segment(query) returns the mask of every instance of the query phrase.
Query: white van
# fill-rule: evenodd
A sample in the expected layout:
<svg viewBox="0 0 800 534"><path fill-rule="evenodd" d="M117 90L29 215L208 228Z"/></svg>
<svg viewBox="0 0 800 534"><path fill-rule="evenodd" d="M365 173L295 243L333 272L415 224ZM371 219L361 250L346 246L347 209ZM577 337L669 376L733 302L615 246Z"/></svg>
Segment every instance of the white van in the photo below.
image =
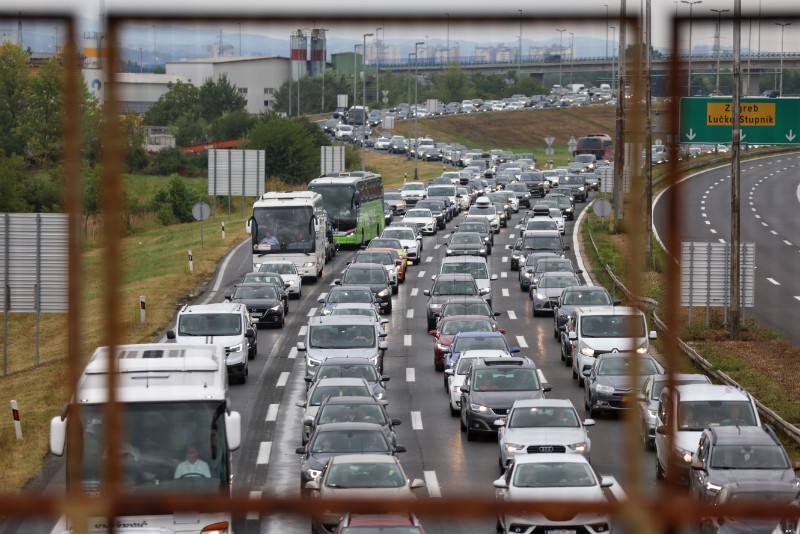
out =
<svg viewBox="0 0 800 534"><path fill-rule="evenodd" d="M337 140L351 140L353 137L353 133L354 129L352 125L341 123L336 126L334 135Z"/></svg>

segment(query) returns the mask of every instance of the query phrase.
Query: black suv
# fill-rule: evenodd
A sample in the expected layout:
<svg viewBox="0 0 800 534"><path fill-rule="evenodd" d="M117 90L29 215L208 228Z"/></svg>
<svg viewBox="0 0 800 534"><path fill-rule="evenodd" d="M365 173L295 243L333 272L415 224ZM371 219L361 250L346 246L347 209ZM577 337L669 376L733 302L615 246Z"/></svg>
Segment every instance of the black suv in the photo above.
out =
<svg viewBox="0 0 800 534"><path fill-rule="evenodd" d="M537 195L543 198L549 189L549 184L544 174L538 171L525 171L521 173L519 181L523 183L527 186L528 190L531 195Z"/></svg>
<svg viewBox="0 0 800 534"><path fill-rule="evenodd" d="M698 448L692 458L690 480L690 494L704 501L715 499L717 494L724 485L745 480L752 481L796 481L797 465L793 468L785 449L770 427L746 426L709 426L702 433L698 444Z"/></svg>
<svg viewBox="0 0 800 534"><path fill-rule="evenodd" d="M504 357L502 358L486 358L471 365L461 389L461 405L460 418L462 431L466 431L468 440L472 441L479 432L496 434L497 428L495 421L506 418L515 400L544 398L553 387L540 381L536 366L528 357Z"/></svg>
<svg viewBox="0 0 800 534"><path fill-rule="evenodd" d="M382 265L369 263L354 263L349 265L344 271L341 280L337 279L333 281L337 285L360 286L368 286L373 294L382 312L391 313L392 309L392 290L390 286L389 279L385 269Z"/></svg>

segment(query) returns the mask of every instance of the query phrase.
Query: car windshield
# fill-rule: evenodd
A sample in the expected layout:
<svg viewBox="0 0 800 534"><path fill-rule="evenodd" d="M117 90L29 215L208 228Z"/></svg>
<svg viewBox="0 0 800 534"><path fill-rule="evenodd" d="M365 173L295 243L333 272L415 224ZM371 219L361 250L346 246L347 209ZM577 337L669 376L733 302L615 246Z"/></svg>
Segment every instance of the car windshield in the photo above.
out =
<svg viewBox="0 0 800 534"><path fill-rule="evenodd" d="M565 273L574 273L572 262L568 260L563 260L551 261L546 260L540 261L536 264L536 272L539 273L556 272Z"/></svg>
<svg viewBox="0 0 800 534"><path fill-rule="evenodd" d="M669 381L665 379L666 380L659 380L654 383L651 389L650 399L659 399L661 392L669 385ZM707 380L690 380L680 379L676 378L674 384L677 385L696 384L711 383Z"/></svg>
<svg viewBox="0 0 800 534"><path fill-rule="evenodd" d="M441 274L470 274L475 279L488 279L489 277L487 267L485 263L477 262L449 262L442 265L442 269Z"/></svg>
<svg viewBox="0 0 800 534"><path fill-rule="evenodd" d="M410 218L431 218L432 214L430 209L415 209L407 211L405 217ZM399 238L399 236L392 236L388 235L385 237L392 237Z"/></svg>
<svg viewBox="0 0 800 534"><path fill-rule="evenodd" d="M482 215L484 216L489 215L493 216L497 214L497 210L495 206L491 205L492 206L484 206L486 207L478 206L474 206L470 208L468 214L471 215Z"/></svg>
<svg viewBox="0 0 800 534"><path fill-rule="evenodd" d="M397 239L379 238L375 238L371 240L368 248L387 248L400 249L403 247Z"/></svg>
<svg viewBox="0 0 800 534"><path fill-rule="evenodd" d="M486 302L480 303L477 302L473 303L447 303L442 310L442 317L446 317L456 315L470 315L491 316L492 314L489 306Z"/></svg>
<svg viewBox="0 0 800 534"><path fill-rule="evenodd" d="M360 348L373 347L375 344L375 326L371 325L313 325L310 329L310 342L312 347L324 349L325 348L335 349L340 348Z"/></svg>
<svg viewBox="0 0 800 534"><path fill-rule="evenodd" d="M204 314L182 314L179 320L178 331L180 335L191 336L228 336L241 335L243 324L241 315L237 313L219 313L213 314L208 313Z"/></svg>
<svg viewBox="0 0 800 534"><path fill-rule="evenodd" d="M570 407L522 407L514 409L511 413L507 426L509 428L528 428L549 427L578 428L580 424L574 409Z"/></svg>
<svg viewBox="0 0 800 534"><path fill-rule="evenodd" d="M406 485L405 477L396 464L386 462L374 463L349 463L332 464L325 480L325 486L336 488L400 488ZM383 527L379 529L369 529L368 532L374 531L387 532ZM363 532L363 529L359 529L355 532Z"/></svg>
<svg viewBox="0 0 800 534"><path fill-rule="evenodd" d="M499 350L508 351L508 347L503 337L497 335L495 336L467 337L458 337L452 347L452 351L460 353L469 350Z"/></svg>
<svg viewBox="0 0 800 534"><path fill-rule="evenodd" d="M384 192L384 199L387 200L402 200L402 195L398 192Z"/></svg>
<svg viewBox="0 0 800 534"><path fill-rule="evenodd" d="M628 358L609 358L601 360L598 364L597 376L629 376L633 375L633 362ZM638 375L649 375L658 374L658 370L654 362L648 358L642 358L638 360L639 364Z"/></svg>
<svg viewBox="0 0 800 534"><path fill-rule="evenodd" d="M532 236L523 238L523 248L531 250L553 250L560 251L563 249L561 239L555 236Z"/></svg>
<svg viewBox="0 0 800 534"><path fill-rule="evenodd" d="M491 324L486 320L453 320L451 321L445 321L442 326L441 334L452 335L462 332L492 332Z"/></svg>
<svg viewBox="0 0 800 534"><path fill-rule="evenodd" d="M241 286L237 287L233 295L233 299L277 299L277 292L274 286L270 285L262 285L260 286Z"/></svg>
<svg viewBox="0 0 800 534"><path fill-rule="evenodd" d="M382 237L387 238L392 238L400 240L402 239L407 240L413 240L416 238L415 233L412 229L406 228L388 228L383 231ZM415 209L410 211L416 211Z"/></svg>
<svg viewBox="0 0 800 534"><path fill-rule="evenodd" d="M580 284L576 276L571 274L569 275L557 274L555 275L547 275L542 277L538 285L539 288L562 288L574 286Z"/></svg>
<svg viewBox="0 0 800 534"><path fill-rule="evenodd" d="M538 461L537 463L521 464L517 466L513 476L513 484L518 487L538 488L545 487L584 487L597 485L596 477L589 465L583 463L563 462L544 463Z"/></svg>
<svg viewBox="0 0 800 534"><path fill-rule="evenodd" d="M376 252L372 253L368 252L359 252L356 256L354 263L373 263L385 265L394 265L394 261L389 254Z"/></svg>
<svg viewBox="0 0 800 534"><path fill-rule="evenodd" d="M266 273L257 272L253 273L248 273L242 278L242 283L272 283L278 285L279 287L283 287L283 281L281 277L276 273Z"/></svg>
<svg viewBox="0 0 800 534"><path fill-rule="evenodd" d="M644 316L638 315L586 315L581 321L581 335L585 337L605 338L620 337L646 337ZM628 347L632 349L636 347Z"/></svg>
<svg viewBox="0 0 800 534"><path fill-rule="evenodd" d="M525 230L557 230L558 226L556 221L552 219L534 219L529 221L528 220Z"/></svg>
<svg viewBox="0 0 800 534"><path fill-rule="evenodd" d="M574 158L576 162L585 163L594 163L596 158L594 155L582 154L584 155L578 155Z"/></svg>
<svg viewBox="0 0 800 534"><path fill-rule="evenodd" d="M477 295L477 288L474 281L443 280L435 283L432 293L432 295L438 296L447 295L465 295L472 296Z"/></svg>
<svg viewBox="0 0 800 534"><path fill-rule="evenodd" d="M348 268L345 272L342 281L345 284L382 284L387 283L386 272L381 269Z"/></svg>
<svg viewBox="0 0 800 534"><path fill-rule="evenodd" d="M478 223L462 223L457 230L457 233L468 232L474 232L482 234L488 234L488 227L486 224Z"/></svg>
<svg viewBox="0 0 800 534"><path fill-rule="evenodd" d="M380 424L384 424L388 423L383 411L379 405L375 404L322 404L318 417L318 424L324 424L344 422L363 422Z"/></svg>
<svg viewBox="0 0 800 534"><path fill-rule="evenodd" d="M402 188L403 191L425 191L425 185L423 184L416 184L410 183L412 184L405 184Z"/></svg>
<svg viewBox="0 0 800 534"><path fill-rule="evenodd" d="M277 273L281 275L292 275L297 274L296 267L292 264L284 263L266 263L261 265L259 269L260 272L273 272Z"/></svg>
<svg viewBox="0 0 800 534"><path fill-rule="evenodd" d="M749 401L682 401L679 407L678 414L679 430L686 431L700 431L710 424L715 424L721 426L756 426L756 421L752 406Z"/></svg>
<svg viewBox="0 0 800 534"><path fill-rule="evenodd" d="M612 302L607 292L594 290L585 291L579 290L565 292L563 300L563 304L568 305L582 306L595 305L611 305Z"/></svg>
<svg viewBox="0 0 800 534"><path fill-rule="evenodd" d="M335 363L337 364L324 364L320 366L316 374L316 379L327 378L363 378L369 382L377 382L380 378L377 373L375 366L368 362L364 363L350 364Z"/></svg>
<svg viewBox="0 0 800 534"><path fill-rule="evenodd" d="M717 469L761 469L765 470L776 469L789 469L789 462L781 446L773 445L750 446L746 445L717 445L713 450L711 461L711 467Z"/></svg>
<svg viewBox="0 0 800 534"><path fill-rule="evenodd" d="M463 244L480 246L483 242L482 238L478 235L472 235L465 233L456 233L451 237L450 244Z"/></svg>
<svg viewBox="0 0 800 534"><path fill-rule="evenodd" d="M382 432L378 430L360 431L362 430L343 430L335 431L319 432L311 445L310 449L312 453L365 453L369 452L384 453L388 453L390 449L387 441Z"/></svg>
<svg viewBox="0 0 800 534"><path fill-rule="evenodd" d="M358 289L350 289L332 288L328 295L327 302L330 303L371 303L373 299L372 295L368 288Z"/></svg>
<svg viewBox="0 0 800 534"><path fill-rule="evenodd" d="M522 391L539 390L539 385L538 376L535 369L526 368L524 369L484 369L476 370L472 378L472 388L476 391Z"/></svg>
<svg viewBox="0 0 800 534"><path fill-rule="evenodd" d="M323 385L315 388L309 400L308 406L317 406L321 405L322 401L329 397L369 396L371 396L371 392L367 386L363 385Z"/></svg>
<svg viewBox="0 0 800 534"><path fill-rule="evenodd" d="M445 196L452 197L456 195L456 188L452 186L432 186L428 188L428 195L431 197L443 197Z"/></svg>

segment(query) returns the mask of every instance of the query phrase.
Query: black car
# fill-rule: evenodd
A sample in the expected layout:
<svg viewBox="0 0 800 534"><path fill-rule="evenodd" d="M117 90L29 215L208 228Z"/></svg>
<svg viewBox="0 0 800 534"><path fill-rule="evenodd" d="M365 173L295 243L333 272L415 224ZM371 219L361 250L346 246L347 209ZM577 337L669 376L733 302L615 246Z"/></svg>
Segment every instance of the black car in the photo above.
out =
<svg viewBox="0 0 800 534"><path fill-rule="evenodd" d="M530 194L542 197L548 192L549 184L544 174L539 171L523 171L520 176L520 182L525 184Z"/></svg>
<svg viewBox="0 0 800 534"><path fill-rule="evenodd" d="M384 225L387 226L390 224L393 218L394 212L391 206L388 202L384 202Z"/></svg>
<svg viewBox="0 0 800 534"><path fill-rule="evenodd" d="M453 233L474 232L481 235L487 247L487 254L491 255L491 251L494 241L494 234L491 230L490 226L481 215L474 220L465 220L461 224L457 225Z"/></svg>
<svg viewBox="0 0 800 534"><path fill-rule="evenodd" d="M446 256L466 255L475 255L487 257L487 247L481 234L474 232L461 232L452 234L447 243Z"/></svg>
<svg viewBox="0 0 800 534"><path fill-rule="evenodd" d="M249 283L237 285L232 295L226 295L226 299L233 302L241 303L245 305L252 320L256 325L269 324L282 328L285 322L285 310L283 301L277 287L271 283Z"/></svg>
<svg viewBox="0 0 800 534"><path fill-rule="evenodd" d="M524 183L517 182L513 182L506 186L506 190L514 193L518 200L520 208L529 208L531 205L530 200L531 196L530 192L527 187Z"/></svg>
<svg viewBox="0 0 800 534"><path fill-rule="evenodd" d="M284 312L287 316L290 312L289 307L289 295L286 289L289 285L278 273L264 272L251 272L244 275L240 283L271 283L275 285L284 303Z"/></svg>
<svg viewBox="0 0 800 534"><path fill-rule="evenodd" d="M545 398L547 393L553 389L549 384L541 383L535 364L527 357L504 357L502 358L486 358L479 362L473 363L461 388L461 409L460 414L461 430L466 432L468 441L473 441L478 433L489 433L496 435L497 431L496 420L505 418L516 400Z"/></svg>
<svg viewBox="0 0 800 534"><path fill-rule="evenodd" d="M558 193L548 193L545 198L546 199L553 200L557 202L562 214L565 219L570 220L574 220L574 206L570 198L565 195Z"/></svg>
<svg viewBox="0 0 800 534"><path fill-rule="evenodd" d="M300 482L301 491L305 492L305 486L306 482L317 479L326 461L333 456L348 454L360 454L364 453L394 455L406 451L405 447L393 444L379 424L375 423L343 423L319 424L305 446L296 449L296 453L302 456Z"/></svg>
<svg viewBox="0 0 800 534"><path fill-rule="evenodd" d="M428 297L427 306L427 329L430 330L435 328L437 321L436 315L440 312L442 307L446 301L453 297L476 296L481 296L482 294L472 276L468 274L445 274L437 276L431 289L423 291L424 295Z"/></svg>
<svg viewBox="0 0 800 534"><path fill-rule="evenodd" d="M372 397L356 396L331 396L324 400L320 406L314 420L305 420L303 423L310 436L318 425L344 423L370 423L380 425L393 445L396 444L395 427L401 424L401 419L389 418L386 408L386 401L378 400ZM305 442L309 441L306 437Z"/></svg>
<svg viewBox="0 0 800 534"><path fill-rule="evenodd" d="M559 183L559 187L568 187L571 189L575 202L586 202L588 195L585 183L584 176L580 175L568 175L560 178Z"/></svg>
<svg viewBox="0 0 800 534"><path fill-rule="evenodd" d="M447 210L446 210L444 202L440 200L434 200L424 199L417 202L414 208L429 209L436 220L438 229L445 229L448 218Z"/></svg>
<svg viewBox="0 0 800 534"><path fill-rule="evenodd" d="M369 263L355 263L348 266L343 273L342 278L334 280L335 285L362 286L367 286L373 294L381 310L386 313L391 313L392 309L392 289L390 286L389 279L385 269L382 265Z"/></svg>
<svg viewBox="0 0 800 534"><path fill-rule="evenodd" d="M743 503L762 503L768 506L788 505L792 503L798 504L800 497L800 490L795 482L783 482L747 480L723 485L719 491L714 501L714 506L720 509L727 505ZM789 533L797 532L800 519L796 516L780 520L780 524L776 528L777 518L751 518L720 516L714 516L704 517L701 521L700 528L701 534L731 534L754 533L770 533L774 532Z"/></svg>
<svg viewBox="0 0 800 534"><path fill-rule="evenodd" d="M583 370L585 408L588 417L598 417L601 412L619 411L635 407L636 396L648 376L663 374L663 368L651 355L632 352L621 352L613 353L609 352L598 355L591 369ZM634 359L637 359L638 374L634 374Z"/></svg>
<svg viewBox="0 0 800 534"><path fill-rule="evenodd" d="M351 377L362 378L370 385L373 395L376 399L381 400L385 397L385 383L391 378L386 375L379 374L379 370L376 366L372 364L368 358L352 357L329 357L320 363L314 376L305 378L306 383L310 386L315 381L324 378L347 378Z"/></svg>

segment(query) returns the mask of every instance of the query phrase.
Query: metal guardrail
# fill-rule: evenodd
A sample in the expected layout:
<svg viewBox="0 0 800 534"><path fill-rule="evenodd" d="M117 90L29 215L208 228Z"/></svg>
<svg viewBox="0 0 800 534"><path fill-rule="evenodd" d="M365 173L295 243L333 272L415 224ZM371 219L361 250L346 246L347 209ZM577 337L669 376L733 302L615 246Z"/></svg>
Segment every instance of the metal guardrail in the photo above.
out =
<svg viewBox="0 0 800 534"><path fill-rule="evenodd" d="M684 341L676 336L678 344L685 355L702 368L704 372L719 382L729 386L744 389L726 373L714 367L712 363L707 360ZM800 429L795 425L786 421L775 412L753 396L761 418L782 432L800 446ZM607 264L603 264L603 268L616 287L622 290L626 297L639 303L645 304L651 307L655 325L662 331L668 331L667 325L657 315L655 308L658 304L656 300L646 297L635 295L621 282ZM599 259L600 255L590 228L589 235L592 246Z"/></svg>

